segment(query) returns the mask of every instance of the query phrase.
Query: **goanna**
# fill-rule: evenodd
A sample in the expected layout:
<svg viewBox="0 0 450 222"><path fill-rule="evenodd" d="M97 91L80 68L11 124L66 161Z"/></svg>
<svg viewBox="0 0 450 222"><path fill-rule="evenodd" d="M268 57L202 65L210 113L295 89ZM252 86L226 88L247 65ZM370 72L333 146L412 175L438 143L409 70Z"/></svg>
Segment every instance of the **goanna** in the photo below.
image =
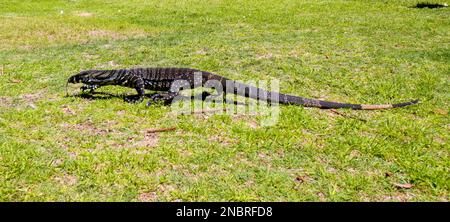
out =
<svg viewBox="0 0 450 222"><path fill-rule="evenodd" d="M277 101L281 104L286 104L301 105L307 107L314 107L326 109L347 108L358 110L375 110L402 107L418 103L418 99L407 102L393 104L371 105L343 103L319 100L269 91L249 85L228 79L222 76L208 72L189 68L136 68L132 69L106 70L86 70L72 76L68 79L68 83L83 83L82 90L89 90L92 92L99 87L107 85L116 85L133 88L137 91L137 95L124 97L126 102L141 102L144 98L146 89L159 92L152 95L147 105L160 101L166 103L170 103L179 93L181 89L190 89L198 87L202 87L209 82L216 83L209 85L218 88L226 89L218 94L224 96L228 93L230 93L254 99L263 99L269 102L273 101Z"/></svg>

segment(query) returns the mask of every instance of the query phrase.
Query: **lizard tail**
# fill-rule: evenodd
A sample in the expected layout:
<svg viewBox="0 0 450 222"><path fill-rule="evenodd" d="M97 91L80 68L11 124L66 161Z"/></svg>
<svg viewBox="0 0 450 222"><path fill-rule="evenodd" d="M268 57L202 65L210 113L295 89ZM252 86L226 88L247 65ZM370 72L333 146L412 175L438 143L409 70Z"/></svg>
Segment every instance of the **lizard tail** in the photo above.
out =
<svg viewBox="0 0 450 222"><path fill-rule="evenodd" d="M389 104L355 104L343 103L311 99L300 97L289 95L280 94L280 103L287 104L291 104L302 105L306 107L315 107L324 109L328 109L347 108L357 110L376 110L396 108L417 104L419 101L418 99L406 102L401 103Z"/></svg>
<svg viewBox="0 0 450 222"><path fill-rule="evenodd" d="M263 89L245 84L238 82L231 82L234 87L234 93L243 96L254 99L261 100L265 100L272 103L277 101L282 104L286 104L301 105L307 107L315 107L323 109L334 109L347 108L357 110L375 110L388 109L402 107L416 104L420 101L418 99L406 102L401 103L389 104L357 104L343 103L328 101L307 98L285 94L275 92L267 91Z"/></svg>

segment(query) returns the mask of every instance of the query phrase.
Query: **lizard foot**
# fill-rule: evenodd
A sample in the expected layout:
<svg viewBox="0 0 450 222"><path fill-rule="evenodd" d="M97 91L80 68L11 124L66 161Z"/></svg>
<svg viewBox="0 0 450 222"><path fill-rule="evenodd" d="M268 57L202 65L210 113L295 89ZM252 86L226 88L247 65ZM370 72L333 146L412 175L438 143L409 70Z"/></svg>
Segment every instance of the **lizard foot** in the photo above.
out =
<svg viewBox="0 0 450 222"><path fill-rule="evenodd" d="M89 93L93 93L96 88L98 88L98 86L96 85L82 85L84 86L80 87L80 89L82 92L83 94L85 90L90 90Z"/></svg>
<svg viewBox="0 0 450 222"><path fill-rule="evenodd" d="M166 93L162 94L158 94L158 93L150 96L150 100L147 102L147 106L151 106L154 103L158 103L162 102L164 105L168 105L172 100L173 99L175 94L168 94Z"/></svg>
<svg viewBox="0 0 450 222"><path fill-rule="evenodd" d="M138 95L134 95L130 96L126 96L124 99L124 101L131 103L137 103L142 101L143 99L143 97Z"/></svg>

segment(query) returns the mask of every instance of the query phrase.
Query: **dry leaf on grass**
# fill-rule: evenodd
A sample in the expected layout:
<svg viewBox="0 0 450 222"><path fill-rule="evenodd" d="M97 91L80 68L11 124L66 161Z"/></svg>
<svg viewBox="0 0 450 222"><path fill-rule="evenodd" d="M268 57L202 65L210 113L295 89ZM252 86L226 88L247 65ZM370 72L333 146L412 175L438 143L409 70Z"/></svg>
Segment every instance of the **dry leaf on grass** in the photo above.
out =
<svg viewBox="0 0 450 222"><path fill-rule="evenodd" d="M439 109L435 109L434 112L435 114L446 115L448 114L448 111L447 110L438 108Z"/></svg>
<svg viewBox="0 0 450 222"><path fill-rule="evenodd" d="M407 183L403 184L398 183L394 183L393 185L398 188L405 189L411 189L411 188L415 186L412 184Z"/></svg>

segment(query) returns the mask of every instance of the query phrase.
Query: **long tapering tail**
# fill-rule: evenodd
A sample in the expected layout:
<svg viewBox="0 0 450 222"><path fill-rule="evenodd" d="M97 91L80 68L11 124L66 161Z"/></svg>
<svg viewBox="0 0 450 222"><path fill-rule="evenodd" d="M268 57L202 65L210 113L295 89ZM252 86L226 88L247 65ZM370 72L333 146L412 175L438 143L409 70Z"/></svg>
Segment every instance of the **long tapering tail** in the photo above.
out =
<svg viewBox="0 0 450 222"><path fill-rule="evenodd" d="M307 107L315 107L323 109L334 109L347 108L357 110L375 110L388 109L402 107L416 104L420 101L418 99L407 102L391 104L354 104L335 102L313 99L290 95L274 92L269 91L249 85L245 84L239 82L231 81L231 83L234 93L243 96L254 99L265 100L269 102L278 102L282 104L286 104L301 105ZM223 82L224 85L227 85L227 91L230 86L230 82L227 83Z"/></svg>
<svg viewBox="0 0 450 222"><path fill-rule="evenodd" d="M287 104L291 104L302 105L306 107L315 107L325 109L330 109L347 108L357 110L375 110L388 109L402 107L410 105L416 104L420 101L418 99L406 102L401 103L389 104L355 104L343 103L311 99L300 97L289 95L280 94L280 103Z"/></svg>

